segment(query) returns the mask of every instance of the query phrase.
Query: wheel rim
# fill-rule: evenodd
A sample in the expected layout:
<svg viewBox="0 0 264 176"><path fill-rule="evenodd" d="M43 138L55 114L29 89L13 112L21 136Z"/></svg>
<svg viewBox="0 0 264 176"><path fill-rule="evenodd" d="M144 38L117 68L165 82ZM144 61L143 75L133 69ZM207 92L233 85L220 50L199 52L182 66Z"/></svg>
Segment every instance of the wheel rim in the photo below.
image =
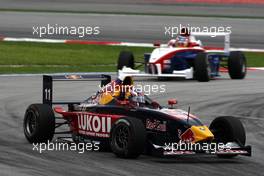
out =
<svg viewBox="0 0 264 176"><path fill-rule="evenodd" d="M36 116L34 112L32 111L28 111L26 120L25 125L26 133L31 136L34 132L35 132L37 123L36 120Z"/></svg>
<svg viewBox="0 0 264 176"><path fill-rule="evenodd" d="M129 130L127 126L123 125L122 125L120 126L116 129L116 131L115 142L118 147L122 149L127 149L128 145Z"/></svg>

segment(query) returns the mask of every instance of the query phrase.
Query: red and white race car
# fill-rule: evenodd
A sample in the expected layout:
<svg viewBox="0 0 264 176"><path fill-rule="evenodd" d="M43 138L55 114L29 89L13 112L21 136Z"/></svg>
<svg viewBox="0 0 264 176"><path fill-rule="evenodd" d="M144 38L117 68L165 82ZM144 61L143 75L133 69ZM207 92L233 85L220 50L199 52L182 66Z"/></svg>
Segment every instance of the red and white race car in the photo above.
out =
<svg viewBox="0 0 264 176"><path fill-rule="evenodd" d="M197 36L209 36L224 37L224 49L215 48L203 47L200 41L192 42L186 46L182 46L174 47L173 40L168 43L165 47L159 47L154 49L152 53L144 53L144 72L135 69L135 65L134 56L132 52L126 51L122 51L119 56L117 66L119 76L120 75L126 76L143 77L181 77L187 79L195 79L199 81L206 82L212 78L220 76L220 68L223 67L228 69L229 74L232 79L243 79L246 75L246 59L243 53L239 51L230 51L230 33L192 33L192 37Z"/></svg>

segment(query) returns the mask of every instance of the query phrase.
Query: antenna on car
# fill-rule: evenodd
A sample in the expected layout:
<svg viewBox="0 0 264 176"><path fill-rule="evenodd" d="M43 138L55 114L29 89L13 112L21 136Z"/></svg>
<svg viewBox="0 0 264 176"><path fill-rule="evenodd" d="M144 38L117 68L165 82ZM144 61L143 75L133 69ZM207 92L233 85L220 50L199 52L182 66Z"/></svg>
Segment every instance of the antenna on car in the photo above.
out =
<svg viewBox="0 0 264 176"><path fill-rule="evenodd" d="M189 105L188 109L187 122L188 123L189 123L190 111L190 107Z"/></svg>

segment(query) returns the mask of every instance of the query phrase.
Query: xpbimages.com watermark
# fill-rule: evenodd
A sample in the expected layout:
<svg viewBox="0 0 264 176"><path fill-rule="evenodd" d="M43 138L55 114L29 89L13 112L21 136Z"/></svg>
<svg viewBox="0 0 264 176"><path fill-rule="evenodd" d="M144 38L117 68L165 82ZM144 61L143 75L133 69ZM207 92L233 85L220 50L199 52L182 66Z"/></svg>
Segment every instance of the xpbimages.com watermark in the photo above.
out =
<svg viewBox="0 0 264 176"><path fill-rule="evenodd" d="M101 30L99 26L69 26L54 24L55 25L49 24L42 26L33 26L32 29L32 34L37 36L41 38L41 37L45 37L53 35L67 35L76 36L80 38L83 38L87 36L95 35L99 35L101 32Z"/></svg>
<svg viewBox="0 0 264 176"><path fill-rule="evenodd" d="M174 37L175 37L180 34L183 28L187 28L190 34L191 33L212 33L211 37L216 37L216 34L219 33L227 33L231 34L233 32L231 31L232 27L230 26L192 26L189 24L186 25L180 24L177 26L165 26L164 29L165 33L164 31L165 36Z"/></svg>
<svg viewBox="0 0 264 176"><path fill-rule="evenodd" d="M33 147L32 150L41 153L48 151L76 151L79 153L83 153L86 151L97 151L100 149L99 146L99 142L82 142L78 143L70 142L72 143L58 142L52 142L48 141L47 143L33 143L32 146Z"/></svg>
<svg viewBox="0 0 264 176"><path fill-rule="evenodd" d="M164 151L165 150L170 152L179 151L203 151L205 152L210 151L210 153L215 153L219 151L228 150L232 149L231 148L231 147L223 143L194 143L182 141L177 142L179 143L165 143Z"/></svg>
<svg viewBox="0 0 264 176"><path fill-rule="evenodd" d="M159 93L165 93L166 91L166 85L164 84L158 84L160 85L155 84L151 85L147 84L145 85L141 84L131 85L119 85L114 82L113 84L106 85L105 87L101 87L101 85L98 86L100 90L106 93L106 94L110 93L109 94L120 92L131 92L129 93L138 92L142 92L146 95L149 95Z"/></svg>

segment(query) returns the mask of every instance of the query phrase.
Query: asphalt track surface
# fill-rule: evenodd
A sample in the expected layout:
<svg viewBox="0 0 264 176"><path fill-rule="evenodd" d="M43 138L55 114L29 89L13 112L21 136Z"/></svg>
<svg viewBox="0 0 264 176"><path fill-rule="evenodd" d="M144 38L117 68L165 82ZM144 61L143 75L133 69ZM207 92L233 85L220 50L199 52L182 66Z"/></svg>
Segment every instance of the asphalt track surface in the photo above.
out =
<svg viewBox="0 0 264 176"><path fill-rule="evenodd" d="M193 16L198 15L210 15L214 16L216 15L233 16L237 17L241 16L254 17L264 17L263 5L239 4L204 4L179 3L171 1L161 0L100 0L44 0L46 1L38 0L0 0L0 8L3 9L38 10L70 11L79 12L79 11L94 12L99 12L130 13L145 13L168 14L180 15L186 14L188 15L193 14Z"/></svg>
<svg viewBox="0 0 264 176"><path fill-rule="evenodd" d="M136 160L127 160L116 158L112 153L100 152L86 152L82 154L72 151L47 151L41 154L36 151L32 151L32 146L25 139L22 126L24 111L30 103L41 103L41 89L42 85L40 76L26 77L0 77L0 130L1 134L0 141L0 176L19 175L23 176L34 175L54 175L58 176L73 175L151 175L155 176L166 175L221 175L248 176L263 175L264 171L264 146L263 142L264 138L264 112L263 108L264 100L263 88L264 84L263 71L250 71L245 80L230 80L227 74L217 80L213 80L208 83L200 83L192 80L186 81L181 80L164 82L152 80L144 81L144 84L166 84L166 93L150 95L164 106L168 98L176 97L179 102L178 107L184 109L191 105L191 111L196 115L200 116L203 122L208 125L216 116L231 115L238 117L243 123L247 132L247 143L253 147L253 157L238 157L234 159L222 159L212 156L182 156L172 159L161 159L143 155ZM232 47L264 48L263 39L264 24L262 19L199 18L188 17L107 15L35 13L0 12L0 35L12 37L37 37L32 35L32 26L52 24L73 25L100 25L102 30L101 35L93 37L89 36L84 40L101 40L139 42L167 41L168 37L164 36L164 25L176 26L180 24L204 25L209 26L216 25L232 25L232 33L231 43ZM183 5L165 4L140 0L135 1L119 0L100 0L78 0L74 1L68 0L45 1L37 0L0 0L1 9L28 9L55 10L111 12L161 13L165 14L168 12L176 14L182 14L192 12L196 14L240 16L263 16L263 7L247 5L220 5L216 7L204 5L190 6ZM96 82L89 83L62 84L55 85L55 99L81 100L97 90ZM66 38L79 39L75 37L63 36L52 36L51 38ZM210 41L210 44L220 45L220 40Z"/></svg>
<svg viewBox="0 0 264 176"><path fill-rule="evenodd" d="M263 110L264 98L263 90L264 84L263 71L250 71L245 80L229 80L227 73L217 80L213 80L207 83L201 83L191 80L154 81L156 80L135 81L137 83L166 85L166 93L150 95L152 98L166 105L167 99L174 97L179 101L178 108L186 109L191 105L191 112L201 117L201 119L205 124L209 124L216 116L229 115L238 117L243 123L247 133L247 143L253 146L253 157L238 157L234 159L222 159L212 156L180 156L173 159L163 159L147 156L141 156L135 160L128 160L116 158L112 153L102 152L86 152L82 154L72 151L47 151L41 154L32 150L32 145L27 142L23 134L22 122L24 113L27 106L32 103L37 103L41 102L41 89L42 85L40 76L18 77L0 77L0 112L1 116L0 121L0 128L1 132L0 143L0 176L19 175L23 176L34 175L54 175L58 176L73 175L149 175L153 176L168 175L180 175L184 176L195 175L215 175L250 176L263 175L264 169L264 146L263 142L264 138L264 108ZM69 84L61 83L55 84L55 99L73 100L82 99L97 90L96 82Z"/></svg>
<svg viewBox="0 0 264 176"><path fill-rule="evenodd" d="M264 49L264 43L263 39L264 33L264 26L263 19L249 19L213 18L191 17L161 16L121 15L91 14L76 14L50 13L16 12L0 12L0 35L7 37L21 37L40 38L38 34L33 32L33 27L39 27L46 26L49 24L54 26L57 24L58 26L67 27L89 26L93 27L98 26L100 27L100 35L87 35L83 38L73 35L43 35L42 38L51 38L89 40L109 41L132 42L146 42L151 43L156 41L160 41L163 43L167 42L171 37L167 32L165 36L165 27L180 27L180 24L186 26L188 25L202 28L205 27L209 28L214 27L231 27L232 34L231 35L231 46L238 48L257 48ZM201 39L205 45L223 46L223 38L213 38L209 37Z"/></svg>

